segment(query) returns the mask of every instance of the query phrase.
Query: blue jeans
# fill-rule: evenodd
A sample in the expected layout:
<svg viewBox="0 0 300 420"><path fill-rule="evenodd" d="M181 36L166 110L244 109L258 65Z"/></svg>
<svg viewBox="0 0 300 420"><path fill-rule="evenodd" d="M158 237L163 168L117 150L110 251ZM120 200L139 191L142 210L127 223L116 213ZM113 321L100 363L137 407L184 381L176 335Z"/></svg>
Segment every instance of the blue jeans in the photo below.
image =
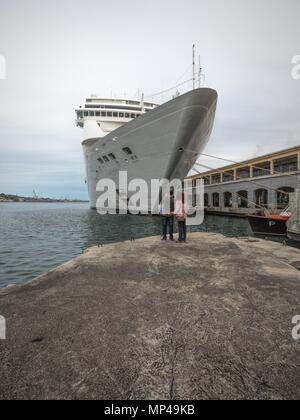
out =
<svg viewBox="0 0 300 420"><path fill-rule="evenodd" d="M178 222L179 241L184 242L182 241L186 241L187 237L187 235L186 222L184 221L180 222Z"/></svg>
<svg viewBox="0 0 300 420"><path fill-rule="evenodd" d="M170 240L171 239L173 239L174 231L174 216L163 216L162 221L163 235L163 239L167 239L168 227L169 227Z"/></svg>

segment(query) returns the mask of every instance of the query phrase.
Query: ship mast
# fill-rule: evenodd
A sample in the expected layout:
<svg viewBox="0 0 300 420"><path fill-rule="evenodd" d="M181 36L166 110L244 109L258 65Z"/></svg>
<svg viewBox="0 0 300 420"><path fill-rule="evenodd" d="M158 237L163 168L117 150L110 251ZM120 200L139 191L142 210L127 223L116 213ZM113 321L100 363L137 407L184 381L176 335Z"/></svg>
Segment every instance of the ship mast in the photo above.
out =
<svg viewBox="0 0 300 420"><path fill-rule="evenodd" d="M195 44L193 44L193 90L195 90L195 79L196 81L195 76Z"/></svg>
<svg viewBox="0 0 300 420"><path fill-rule="evenodd" d="M201 61L201 57L199 54L199 71L198 75L199 83L199 88L201 88L201 84L202 72Z"/></svg>

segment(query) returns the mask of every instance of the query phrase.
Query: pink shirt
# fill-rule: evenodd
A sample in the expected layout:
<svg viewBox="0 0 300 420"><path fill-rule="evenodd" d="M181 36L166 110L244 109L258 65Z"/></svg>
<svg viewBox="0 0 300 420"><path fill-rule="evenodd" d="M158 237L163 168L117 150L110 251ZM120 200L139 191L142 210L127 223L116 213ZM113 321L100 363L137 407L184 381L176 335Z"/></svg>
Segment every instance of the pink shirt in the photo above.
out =
<svg viewBox="0 0 300 420"><path fill-rule="evenodd" d="M176 202L175 209L175 215L182 215L187 216L188 214L188 208L187 204L183 203L181 200L177 200Z"/></svg>

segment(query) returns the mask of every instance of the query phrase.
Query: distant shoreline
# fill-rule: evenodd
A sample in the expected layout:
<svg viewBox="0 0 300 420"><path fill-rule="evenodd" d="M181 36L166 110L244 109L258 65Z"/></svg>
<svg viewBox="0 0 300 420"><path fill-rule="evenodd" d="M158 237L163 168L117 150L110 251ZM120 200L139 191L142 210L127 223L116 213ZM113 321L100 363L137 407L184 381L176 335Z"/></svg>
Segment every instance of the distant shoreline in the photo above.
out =
<svg viewBox="0 0 300 420"><path fill-rule="evenodd" d="M5 194L1 193L3 194L0 194L0 204L3 203L62 203L66 204L71 203L69 204L76 203L89 203L89 201L87 200L81 200L73 199L75 200L67 199L57 199L33 197L23 197L15 195Z"/></svg>

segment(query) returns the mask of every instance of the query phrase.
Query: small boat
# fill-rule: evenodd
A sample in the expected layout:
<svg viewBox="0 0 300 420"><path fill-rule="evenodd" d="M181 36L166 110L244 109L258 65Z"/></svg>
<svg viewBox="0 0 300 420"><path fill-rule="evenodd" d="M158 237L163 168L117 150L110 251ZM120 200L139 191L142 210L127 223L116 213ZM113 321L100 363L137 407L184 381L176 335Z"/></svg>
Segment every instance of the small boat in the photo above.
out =
<svg viewBox="0 0 300 420"><path fill-rule="evenodd" d="M287 236L287 223L290 216L286 213L282 214L276 214L252 215L248 215L248 219L254 234L259 234L277 236Z"/></svg>

